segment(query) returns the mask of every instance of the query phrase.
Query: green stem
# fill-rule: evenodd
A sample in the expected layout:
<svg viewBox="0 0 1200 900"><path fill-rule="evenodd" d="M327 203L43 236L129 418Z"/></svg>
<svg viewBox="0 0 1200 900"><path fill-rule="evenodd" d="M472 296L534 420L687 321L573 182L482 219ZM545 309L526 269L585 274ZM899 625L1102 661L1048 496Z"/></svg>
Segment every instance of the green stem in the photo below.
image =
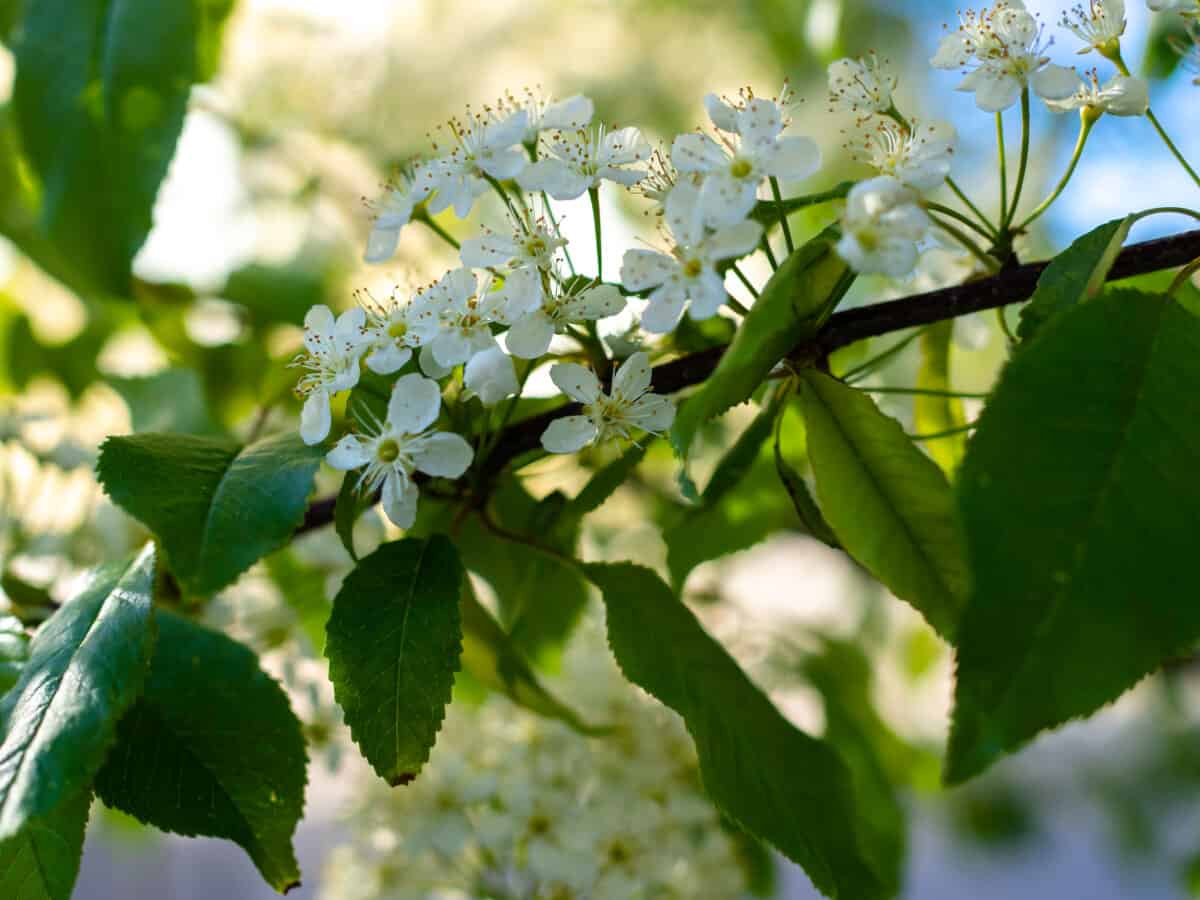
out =
<svg viewBox="0 0 1200 900"><path fill-rule="evenodd" d="M1197 258L1185 266L1180 270L1172 281L1166 293L1171 296L1188 282L1192 275L1196 273L1200 268L1200 258Z"/></svg>
<svg viewBox="0 0 1200 900"><path fill-rule="evenodd" d="M983 264L991 272L997 272L1000 268L1000 263L990 256L974 241L962 231L949 223L935 216L933 220L938 226L948 233Z"/></svg>
<svg viewBox="0 0 1200 900"><path fill-rule="evenodd" d="M1146 117L1151 123L1164 143L1196 184L1200 187L1200 176L1187 161L1179 149L1170 138L1161 124L1151 110L1147 108Z"/></svg>
<svg viewBox="0 0 1200 900"><path fill-rule="evenodd" d="M937 203L927 201L924 205L927 209L952 218L975 231L979 235L989 240L993 240L996 236L994 232L985 229L968 217L954 209Z"/></svg>
<svg viewBox="0 0 1200 900"><path fill-rule="evenodd" d="M557 235L561 236L557 222L552 210L549 197L544 190L541 194L543 200L544 208L551 225ZM562 249L566 263L573 278L577 273L570 254L569 248L565 244Z"/></svg>
<svg viewBox="0 0 1200 900"><path fill-rule="evenodd" d="M789 255L794 252L795 248L787 216L785 212L780 218L780 222L784 236ZM776 203L782 205L782 197L777 177L771 176L770 183L774 199Z"/></svg>
<svg viewBox="0 0 1200 900"><path fill-rule="evenodd" d="M483 177L493 188L501 198L512 217L524 231L528 232L528 226L514 205L508 193L503 186L502 183L492 176L483 173Z"/></svg>
<svg viewBox="0 0 1200 900"><path fill-rule="evenodd" d="M749 315L749 309L732 296L727 293L726 296L725 304L738 313L743 316Z"/></svg>
<svg viewBox="0 0 1200 900"><path fill-rule="evenodd" d="M603 282L602 265L602 237L601 214L599 202L599 190L597 186L589 187L589 196L593 217L596 251L597 282Z"/></svg>
<svg viewBox="0 0 1200 900"><path fill-rule="evenodd" d="M778 270L779 266L773 250L770 244L767 234L765 232L760 240L760 245L774 271Z"/></svg>
<svg viewBox="0 0 1200 900"><path fill-rule="evenodd" d="M928 325L913 332L878 354L868 359L839 376L841 380L848 382L857 377L864 377L870 374L886 362L901 352L924 332Z"/></svg>
<svg viewBox="0 0 1200 900"><path fill-rule="evenodd" d="M1006 306L1000 306L996 308L997 319L1002 331L1010 344L1017 344L1017 338L1010 327L1005 314Z"/></svg>
<svg viewBox="0 0 1200 900"><path fill-rule="evenodd" d="M966 194L952 178L947 177L945 184L967 208L976 215L979 220L990 232L990 237L995 237L997 233L989 218L981 211L977 205L972 202Z"/></svg>
<svg viewBox="0 0 1200 900"><path fill-rule="evenodd" d="M751 295L756 299L759 297L759 293L752 283L735 263L731 269Z"/></svg>
<svg viewBox="0 0 1200 900"><path fill-rule="evenodd" d="M1000 232L1004 232L1006 225L1006 214L1008 199L1007 166L1003 120L1001 112L995 112L995 118L1000 184Z"/></svg>
<svg viewBox="0 0 1200 900"><path fill-rule="evenodd" d="M413 220L420 222L426 226L451 247L456 250L460 250L460 245L458 241L443 228L422 208L413 213Z"/></svg>
<svg viewBox="0 0 1200 900"><path fill-rule="evenodd" d="M987 399L991 394L980 392L965 392L919 388L876 386L860 386L859 389L867 393L884 394L918 395L970 399Z"/></svg>
<svg viewBox="0 0 1200 900"><path fill-rule="evenodd" d="M1030 145L1030 95L1028 85L1023 90L1021 96L1021 111L1022 133L1018 171L1011 204L1001 224L1001 232L1005 231L1015 216L1019 205L1027 170Z"/></svg>
<svg viewBox="0 0 1200 900"><path fill-rule="evenodd" d="M1084 114L1081 118L1081 126L1070 162L1067 169L1052 192L1013 230L1019 232L1023 231L1052 205L1063 192L1075 171L1087 140L1094 125L1095 121Z"/></svg>
<svg viewBox="0 0 1200 900"><path fill-rule="evenodd" d="M952 436L972 430L977 426L973 423L926 434L909 434L908 437L914 441L928 441Z"/></svg>

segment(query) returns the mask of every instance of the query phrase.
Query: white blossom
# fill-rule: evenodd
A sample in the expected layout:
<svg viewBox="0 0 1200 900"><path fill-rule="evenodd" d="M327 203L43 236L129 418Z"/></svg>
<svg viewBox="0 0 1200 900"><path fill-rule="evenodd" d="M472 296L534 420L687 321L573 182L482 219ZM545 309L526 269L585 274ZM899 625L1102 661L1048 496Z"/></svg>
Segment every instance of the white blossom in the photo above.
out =
<svg viewBox="0 0 1200 900"><path fill-rule="evenodd" d="M550 145L551 156L531 164L517 176L518 184L527 191L544 191L556 200L564 201L577 198L606 179L628 187L637 184L645 175L645 170L632 167L649 159L652 150L637 128L630 127L611 131L599 126L592 129L576 129L558 133Z"/></svg>
<svg viewBox="0 0 1200 900"><path fill-rule="evenodd" d="M330 400L336 393L352 389L360 378L359 360L364 348L365 336L365 311L358 307L343 312L336 320L328 306L320 305L311 308L306 315L304 325L304 350L290 365L306 370L296 387L296 393L306 398L302 408L300 431L303 441L310 446L319 443L327 437L332 423Z"/></svg>
<svg viewBox="0 0 1200 900"><path fill-rule="evenodd" d="M1078 52L1082 55L1095 49L1107 55L1118 48L1120 39L1125 32L1126 24L1124 0L1088 0L1087 6L1081 3L1077 4L1061 16L1060 25L1072 31L1086 46Z"/></svg>
<svg viewBox="0 0 1200 900"><path fill-rule="evenodd" d="M1049 58L1043 54L1049 43L1042 40L1040 26L1020 0L999 0L991 8L980 11L968 11L960 16L960 28L946 35L930 63L938 69L968 69L957 90L974 93L977 106L984 111L999 112L1015 103L1027 85L1042 99L1061 99L1076 90L1077 78L1074 70L1049 63Z"/></svg>
<svg viewBox="0 0 1200 900"><path fill-rule="evenodd" d="M628 291L638 292L650 289L649 303L642 317L642 327L653 333L666 333L673 329L689 303L688 312L693 319L704 319L716 314L726 297L723 278L716 268L720 261L742 256L757 247L763 232L760 224L747 220L711 231L705 227L701 199L702 189L687 181L681 181L671 192L666 201L666 220L676 242L670 254L640 249L627 250L623 258L621 272L622 283Z"/></svg>
<svg viewBox="0 0 1200 900"><path fill-rule="evenodd" d="M564 334L570 324L582 324L615 315L623 310L626 304L625 299L614 285L606 284L579 286L579 282L565 284L558 282L554 290L544 295L539 306L513 318L513 324L505 336L508 350L519 358L535 359L546 353L555 334Z"/></svg>
<svg viewBox="0 0 1200 900"><path fill-rule="evenodd" d="M568 243L547 217L539 217L528 224L511 221L511 230L504 233L486 230L482 237L463 240L460 252L460 258L464 266L483 269L496 268L548 270L552 268L557 252Z"/></svg>
<svg viewBox="0 0 1200 900"><path fill-rule="evenodd" d="M417 164L410 171L402 172L389 185L374 219L364 255L364 261L368 263L383 263L390 259L396 251L401 230L410 222L415 207L429 196L432 184L428 171L422 164Z"/></svg>
<svg viewBox="0 0 1200 900"><path fill-rule="evenodd" d="M613 438L630 439L633 432L638 429L654 434L661 433L670 427L675 415L675 407L668 398L650 392L651 370L646 353L636 353L619 366L614 376L611 394L604 394L599 380L591 370L573 363L558 364L551 368L551 378L562 392L583 405L583 414L560 418L551 423L542 436L542 445L546 450L556 453L573 453L592 443L600 443Z"/></svg>
<svg viewBox="0 0 1200 900"><path fill-rule="evenodd" d="M422 345L422 331L419 321L421 309L415 304L399 299L394 291L385 302L377 301L368 291L363 290L355 293L365 313L366 319L362 329L363 345L366 355L364 361L368 369L378 374L387 375L397 372L412 358L413 350Z"/></svg>
<svg viewBox="0 0 1200 900"><path fill-rule="evenodd" d="M787 124L778 103L746 92L736 106L710 94L705 101L712 122L721 133L718 140L701 133L684 134L675 138L671 152L672 164L682 173L703 175L700 202L706 224L714 227L733 224L746 218L756 201L760 184L767 176L796 181L805 178L820 168L820 149L807 137L780 135Z"/></svg>
<svg viewBox="0 0 1200 900"><path fill-rule="evenodd" d="M435 381L414 373L398 378L390 396L385 422L373 420L366 424L364 434L349 434L340 439L326 457L327 462L336 469L347 471L364 468L355 485L360 492L369 494L381 489L383 508L389 519L400 528L410 528L415 520L419 491L412 478L417 470L433 477L457 478L465 472L473 459L473 449L460 435L429 430L438 418L441 402L440 389Z"/></svg>
<svg viewBox="0 0 1200 900"><path fill-rule="evenodd" d="M918 255L917 244L928 232L930 221L915 192L892 176L880 176L855 185L850 191L841 223L843 234L837 245L838 252L856 272L902 277L913 271Z"/></svg>
<svg viewBox="0 0 1200 900"><path fill-rule="evenodd" d="M938 120L925 122L914 119L905 125L883 116L872 116L858 123L858 134L852 149L858 158L884 175L891 175L915 190L925 192L940 186L949 174L957 136L952 124Z"/></svg>
<svg viewBox="0 0 1200 900"><path fill-rule="evenodd" d="M1111 114L1117 116L1141 116L1147 112L1149 105L1148 83L1140 77L1115 75L1101 86L1096 72L1092 71L1082 78L1076 92L1064 99L1055 101L1047 101L1047 106L1052 110L1061 112L1077 110Z"/></svg>
<svg viewBox="0 0 1200 900"><path fill-rule="evenodd" d="M447 369L468 362L475 354L497 346L490 325L506 323L505 310L508 300L503 293L492 289L491 279L485 279L481 288L475 273L464 267L447 272L438 282L420 292L413 302L416 308L409 316L410 327L416 331L416 340L423 345L428 344L431 357L438 367L434 372L425 368L425 354L421 359L422 369L438 378Z"/></svg>
<svg viewBox="0 0 1200 900"><path fill-rule="evenodd" d="M458 218L465 218L469 213L476 197L485 192L489 186L484 176L502 180L515 177L526 167L527 157L519 146L527 126L526 110L518 110L501 119L492 114L470 115L464 120L453 119L448 124L448 133L454 144L447 153L426 164L429 185L435 191L428 201L429 212L436 213L452 205Z"/></svg>
<svg viewBox="0 0 1200 900"><path fill-rule="evenodd" d="M523 110L527 117L526 129L521 142L528 146L536 144L539 134L544 131L561 131L585 128L590 124L594 114L594 102L580 93L557 101L527 89L522 98L506 95L503 105L505 109L514 111Z"/></svg>
<svg viewBox="0 0 1200 900"><path fill-rule="evenodd" d="M502 400L519 392L519 387L512 359L497 346L475 354L464 367L464 385L468 391L476 395L486 407L494 406Z"/></svg>
<svg viewBox="0 0 1200 900"><path fill-rule="evenodd" d="M897 78L885 62L881 62L874 52L860 59L843 58L835 61L828 66L828 87L832 108L859 112L887 113L893 106L893 94L897 85Z"/></svg>

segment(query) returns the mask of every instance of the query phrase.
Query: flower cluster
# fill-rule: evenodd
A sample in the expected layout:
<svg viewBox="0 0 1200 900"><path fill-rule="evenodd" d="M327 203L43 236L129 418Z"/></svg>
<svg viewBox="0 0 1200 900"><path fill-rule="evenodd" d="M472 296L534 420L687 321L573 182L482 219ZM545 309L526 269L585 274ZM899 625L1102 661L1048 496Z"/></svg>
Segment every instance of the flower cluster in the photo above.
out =
<svg viewBox="0 0 1200 900"><path fill-rule="evenodd" d="M620 723L612 738L591 741L561 724L527 713L494 693L480 708L456 704L449 707L439 743L421 777L401 791L389 790L373 780L363 786L351 818L356 840L333 851L322 879L323 896L345 900L433 900L437 898L577 898L627 900L741 896L747 884L732 841L700 787L693 748L679 719L625 685L604 651L604 641L586 625L564 658L566 684L588 693L581 700L606 722Z"/></svg>

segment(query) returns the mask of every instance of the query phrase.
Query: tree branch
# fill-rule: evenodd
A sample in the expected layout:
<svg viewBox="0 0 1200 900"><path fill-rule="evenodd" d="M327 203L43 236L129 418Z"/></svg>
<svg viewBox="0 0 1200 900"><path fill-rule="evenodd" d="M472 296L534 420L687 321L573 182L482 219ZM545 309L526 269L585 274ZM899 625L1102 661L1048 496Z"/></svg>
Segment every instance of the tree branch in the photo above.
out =
<svg viewBox="0 0 1200 900"><path fill-rule="evenodd" d="M834 313L814 340L793 349L789 356L803 358L821 357L860 340L1023 301L1030 297L1048 261L1015 266L986 278L930 292ZM1200 229L1168 237L1131 245L1121 250L1108 276L1111 281L1181 266L1200 256ZM521 421L507 427L487 458L485 476L490 476L515 459L540 447L540 436L552 420L580 412L580 404L572 403ZM726 348L717 347L684 356L653 367L653 387L658 393L670 394L701 382L713 372ZM309 508L298 533L314 529L333 521L333 497L316 500Z"/></svg>

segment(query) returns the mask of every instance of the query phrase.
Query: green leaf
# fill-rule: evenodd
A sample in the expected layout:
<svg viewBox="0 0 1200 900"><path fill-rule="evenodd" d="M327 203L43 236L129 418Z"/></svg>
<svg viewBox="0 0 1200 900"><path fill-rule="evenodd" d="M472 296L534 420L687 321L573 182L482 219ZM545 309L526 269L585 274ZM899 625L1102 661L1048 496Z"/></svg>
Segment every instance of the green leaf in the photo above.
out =
<svg viewBox="0 0 1200 900"><path fill-rule="evenodd" d="M197 374L189 369L168 369L153 375L133 377L108 377L108 381L125 402L130 412L133 432L165 432L204 435L213 435L219 432L209 414L202 384Z"/></svg>
<svg viewBox="0 0 1200 900"><path fill-rule="evenodd" d="M945 778L960 783L1044 730L1091 712L1111 701L1170 657L1192 651L1200 634L1200 608L1186 598L1200 512L1200 320L1166 297L1114 290L1063 314L1009 364L979 423L960 474L960 500L975 586L961 621L955 706Z"/></svg>
<svg viewBox="0 0 1200 900"><path fill-rule="evenodd" d="M10 615L0 615L0 697L16 684L29 653L28 640L20 620Z"/></svg>
<svg viewBox="0 0 1200 900"><path fill-rule="evenodd" d="M899 598L913 605L944 638L952 641L967 591L969 574L952 491L939 467L912 444L897 421L883 414L867 395L812 369L802 372L799 398L807 430L809 453L822 510L842 546Z"/></svg>
<svg viewBox="0 0 1200 900"><path fill-rule="evenodd" d="M13 46L17 65L13 99L22 144L38 202L36 234L52 244L60 259L68 260L71 284L125 298L131 294L131 264L151 228L153 206L182 128L192 84L211 73L221 23L232 7L231 0L41 0L26 3Z"/></svg>
<svg viewBox="0 0 1200 900"><path fill-rule="evenodd" d="M1021 310L1018 336L1026 342L1051 319L1084 301L1097 295L1104 287L1107 276L1136 217L1128 216L1104 224L1078 238L1064 251L1052 260L1040 277L1035 291L1028 304Z"/></svg>
<svg viewBox="0 0 1200 900"><path fill-rule="evenodd" d="M334 505L334 522L335 530L342 544L353 560L358 561L359 558L354 546L354 527L361 515L378 501L373 492L357 490L361 473L353 470L344 476Z"/></svg>
<svg viewBox="0 0 1200 900"><path fill-rule="evenodd" d="M626 677L682 716L695 742L704 785L719 808L748 832L772 845L804 868L816 887L829 897L869 900L892 895L891 875L876 868L886 849L872 845L876 832L862 827L864 813L847 766L829 745L792 727L719 644L704 631L694 616L651 571L629 564L594 564L583 567L591 580L601 589L607 609L608 636L614 654Z"/></svg>
<svg viewBox="0 0 1200 900"><path fill-rule="evenodd" d="M955 320L948 319L932 324L920 336L921 359L916 385L919 389L937 392L951 391L950 370L950 356ZM966 421L961 398L936 394L915 394L913 400L914 429L919 435L945 432L965 425ZM960 464L965 451L966 431L928 442L927 447L930 455L950 477Z"/></svg>
<svg viewBox="0 0 1200 900"><path fill-rule="evenodd" d="M162 830L187 836L199 835L228 839L242 846L271 887L283 892L298 884L299 873L290 840L303 811L307 760L301 729L282 688L261 669L253 651L223 635L160 608L158 615L160 637L144 694L120 723L119 738L94 784L102 801Z"/></svg>
<svg viewBox="0 0 1200 900"><path fill-rule="evenodd" d="M0 843L0 895L8 900L67 900L71 897L79 869L91 799L91 790L83 790L77 795L62 802L47 816L29 821L18 835Z"/></svg>
<svg viewBox="0 0 1200 900"><path fill-rule="evenodd" d="M149 544L132 562L106 565L95 570L81 593L40 626L30 645L28 659L15 686L0 700L0 718L4 723L3 740L0 744L0 841L16 836L29 820L47 816L68 798L86 791L114 739L118 720L140 694L153 641L152 604L155 556Z"/></svg>
<svg viewBox="0 0 1200 900"><path fill-rule="evenodd" d="M561 721L583 734L601 734L607 730L588 725L574 712L545 689L526 660L514 647L509 637L489 612L476 599L468 582L464 587L460 602L463 632L463 647L462 660L464 669L488 688L502 693L518 704L541 715Z"/></svg>
<svg viewBox="0 0 1200 900"><path fill-rule="evenodd" d="M336 597L327 628L326 655L337 702L343 710L353 739L377 773L393 786L412 782L427 760L441 726L462 651L462 625L458 606L464 575L456 551L448 539L437 534L427 540L411 538L385 544L361 561L346 579Z"/></svg>
<svg viewBox="0 0 1200 900"><path fill-rule="evenodd" d="M787 258L765 286L712 375L681 407L671 432L672 445L686 468L689 451L700 426L734 406L749 399L774 367L797 345L814 334L849 287L854 277L846 264L834 250L835 235L828 229Z"/></svg>
<svg viewBox="0 0 1200 900"><path fill-rule="evenodd" d="M293 435L272 436L245 447L220 439L181 435L147 434L109 438L102 447L98 467L99 478L111 499L148 527L160 540L165 563L189 593L207 597L231 583L260 558L284 546L301 523L324 450L320 446L308 447Z"/></svg>
<svg viewBox="0 0 1200 900"><path fill-rule="evenodd" d="M783 428L776 432L774 444L774 457L777 473L784 486L798 516L806 532L816 539L835 549L840 549L841 546L817 504L813 498L806 482L797 469L789 462L783 440Z"/></svg>

